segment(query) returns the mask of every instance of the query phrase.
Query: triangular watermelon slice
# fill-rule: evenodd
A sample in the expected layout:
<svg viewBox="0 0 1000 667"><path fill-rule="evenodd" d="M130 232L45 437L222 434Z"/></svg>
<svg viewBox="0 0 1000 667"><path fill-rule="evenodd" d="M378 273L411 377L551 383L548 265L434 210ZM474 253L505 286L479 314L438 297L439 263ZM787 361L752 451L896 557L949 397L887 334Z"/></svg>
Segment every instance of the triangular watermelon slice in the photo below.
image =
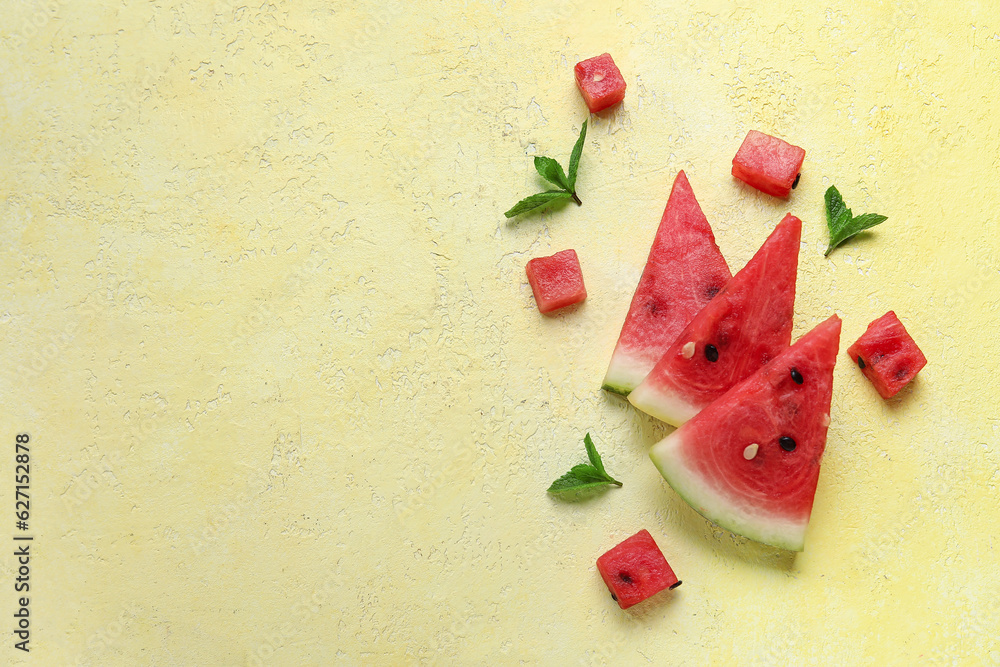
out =
<svg viewBox="0 0 1000 667"><path fill-rule="evenodd" d="M651 458L667 482L699 513L724 528L762 543L797 551L803 550L804 535L811 513L830 417L833 372L839 345L841 322L836 314L813 329L752 376L743 381L651 449Z"/></svg>
<svg viewBox="0 0 1000 667"><path fill-rule="evenodd" d="M797 264L802 222L790 213L777 226L748 264L732 278L726 286L684 329L645 379L628 397L635 406L651 415L676 426L681 425L737 383L752 374L786 348L790 344Z"/></svg>
<svg viewBox="0 0 1000 667"><path fill-rule="evenodd" d="M603 384L603 389L626 395L642 381L681 331L691 320L723 287L732 275L715 241L713 232L696 199L684 171L680 171L675 180L648 257L646 265L635 292Z"/></svg>

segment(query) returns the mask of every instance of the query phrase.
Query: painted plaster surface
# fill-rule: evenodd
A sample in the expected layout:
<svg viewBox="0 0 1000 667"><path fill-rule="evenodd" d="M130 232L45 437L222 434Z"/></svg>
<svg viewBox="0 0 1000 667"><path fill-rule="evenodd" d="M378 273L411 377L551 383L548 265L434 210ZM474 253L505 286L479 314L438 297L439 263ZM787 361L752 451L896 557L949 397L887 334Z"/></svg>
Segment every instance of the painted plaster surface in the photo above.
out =
<svg viewBox="0 0 1000 667"><path fill-rule="evenodd" d="M0 515L2 663L47 665L616 663L828 665L1000 664L998 313L1000 309L1000 78L1000 21L994 2L431 2L0 1L0 337ZM788 210L804 219L794 336L836 312L844 319L843 349L876 317L894 308L930 361L917 380L893 400L883 401L841 352L827 450L805 551L796 556L738 538L700 518L661 480L646 453L669 429L599 388L675 173L685 169L730 265L738 270ZM622 106L592 118L577 185L583 202L507 223L501 212L541 187L531 156L567 157L587 112L573 82L572 65L606 50L614 56L629 86ZM685 585L624 613L614 604L595 569L596 556L643 527L651 531ZM787 202L764 196L730 177L731 159L749 128L781 136L807 150L801 182ZM13 649L14 434L31 435L31 653ZM526 260L575 247L590 295L584 305L551 319L538 314L523 270ZM554 501L545 487L581 459L588 430L623 487L577 505ZM890 221L825 258L823 192L835 183L854 212L883 212Z"/></svg>

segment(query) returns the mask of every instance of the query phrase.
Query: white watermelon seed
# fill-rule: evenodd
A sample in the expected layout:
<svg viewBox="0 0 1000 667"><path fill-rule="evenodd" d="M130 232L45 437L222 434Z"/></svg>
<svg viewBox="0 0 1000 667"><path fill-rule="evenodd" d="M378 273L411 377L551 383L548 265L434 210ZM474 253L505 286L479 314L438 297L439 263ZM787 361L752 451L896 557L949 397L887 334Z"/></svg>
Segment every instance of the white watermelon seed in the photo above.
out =
<svg viewBox="0 0 1000 667"><path fill-rule="evenodd" d="M756 456L759 446L756 442L747 446L744 450L743 455L746 460L751 460Z"/></svg>
<svg viewBox="0 0 1000 667"><path fill-rule="evenodd" d="M687 342L682 348L681 352L684 359L691 359L694 355L696 346L694 342Z"/></svg>
<svg viewBox="0 0 1000 667"><path fill-rule="evenodd" d="M829 414L824 414L822 418L822 425L823 427L827 427L831 424L831 419Z"/></svg>
<svg viewBox="0 0 1000 667"><path fill-rule="evenodd" d="M594 82L598 82L602 81L604 77L604 73L600 72L594 74L593 79Z"/></svg>

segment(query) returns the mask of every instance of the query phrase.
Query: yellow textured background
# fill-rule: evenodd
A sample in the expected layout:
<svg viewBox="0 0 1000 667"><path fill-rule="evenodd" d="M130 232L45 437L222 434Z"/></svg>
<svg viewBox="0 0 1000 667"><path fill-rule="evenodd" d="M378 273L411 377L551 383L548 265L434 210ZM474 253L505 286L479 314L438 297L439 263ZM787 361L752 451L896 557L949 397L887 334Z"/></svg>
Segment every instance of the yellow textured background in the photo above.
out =
<svg viewBox="0 0 1000 667"><path fill-rule="evenodd" d="M14 550L4 546L0 662L56 665L603 662L677 664L1000 664L998 339L1000 122L1000 22L993 2L699 2L341 2L249 3L224 0L102 3L0 1L0 212L1 450L0 542L13 544L13 434L32 436L32 653L12 648ZM805 220L794 336L836 311L844 318L844 348L886 309L895 309L930 360L918 381L886 403L841 353L827 450L805 552L795 557L713 528L663 483L645 453L668 430L599 387L674 175L685 168L731 266L739 269L786 210ZM578 181L583 203L508 223L501 212L540 185L529 156L543 153L565 161L587 111L572 81L575 61L611 51L629 84L622 107L593 118ZM617 609L595 570L596 556L644 526L655 536L685 585L627 612ZM784 137L808 150L801 183L787 203L761 195L730 177L731 158L751 127ZM524 275L525 260L569 247L579 252L590 297L582 307L552 319L539 316ZM582 436L589 430L623 486L587 502L567 505L545 496L546 485L583 457ZM889 222L824 259L823 191L835 183L855 212L886 213Z"/></svg>

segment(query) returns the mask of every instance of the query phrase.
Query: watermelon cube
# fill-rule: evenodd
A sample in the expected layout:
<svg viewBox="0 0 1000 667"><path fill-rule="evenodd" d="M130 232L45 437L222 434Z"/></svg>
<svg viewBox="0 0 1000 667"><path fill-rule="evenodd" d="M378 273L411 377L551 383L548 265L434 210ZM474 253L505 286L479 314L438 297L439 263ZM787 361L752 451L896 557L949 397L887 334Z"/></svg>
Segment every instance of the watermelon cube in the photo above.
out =
<svg viewBox="0 0 1000 667"><path fill-rule="evenodd" d="M625 609L665 589L673 589L681 584L648 531L644 529L622 542L598 558L597 567L604 581L621 608Z"/></svg>
<svg viewBox="0 0 1000 667"><path fill-rule="evenodd" d="M890 311L883 316L870 323L866 331L847 351L849 355L859 367L864 375L869 379L883 398L887 399L893 396L918 374L926 364L927 360L894 312Z"/></svg>
<svg viewBox="0 0 1000 667"><path fill-rule="evenodd" d="M544 314L584 301L587 295L578 258L574 249L568 249L547 257L536 258L528 261L526 271L539 310Z"/></svg>
<svg viewBox="0 0 1000 667"><path fill-rule="evenodd" d="M610 54L606 53L577 63L574 69L576 82L590 111L595 113L621 102L625 95L626 83Z"/></svg>
<svg viewBox="0 0 1000 667"><path fill-rule="evenodd" d="M732 175L761 191L776 197L787 198L797 181L805 155L804 149L790 144L780 139L751 129L747 135L733 160Z"/></svg>

